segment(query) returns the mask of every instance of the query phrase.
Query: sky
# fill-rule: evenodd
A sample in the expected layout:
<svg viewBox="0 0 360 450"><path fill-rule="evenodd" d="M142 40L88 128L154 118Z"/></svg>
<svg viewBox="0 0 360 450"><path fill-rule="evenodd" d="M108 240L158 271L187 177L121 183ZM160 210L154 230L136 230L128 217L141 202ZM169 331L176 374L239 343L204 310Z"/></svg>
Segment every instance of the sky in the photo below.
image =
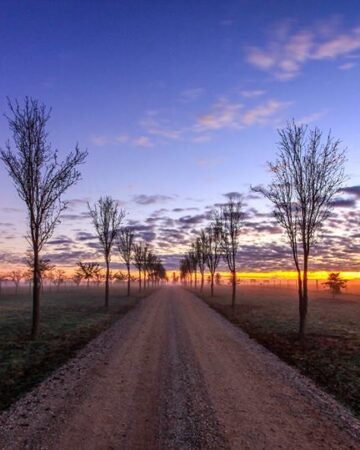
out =
<svg viewBox="0 0 360 450"><path fill-rule="evenodd" d="M102 195L112 195L127 212L125 224L133 226L139 238L147 240L162 257L168 269L176 267L179 255L186 250L200 228L206 226L214 205L225 201L229 191L244 194L246 216L239 259L241 270L285 270L292 267L289 250L280 228L272 217L270 205L250 192L250 185L266 184L271 179L266 164L276 156L279 129L292 119L333 134L347 150L346 170L348 177L344 190L339 193L333 213L314 251L312 269L360 270L359 203L360 199L360 3L354 0L338 1L241 1L53 1L1 0L0 16L0 147L11 137L4 114L8 111L6 97L22 101L25 96L36 98L52 109L48 138L63 157L77 145L89 152L86 164L81 167L82 180L65 195L70 205L43 253L59 266L72 266L79 260L100 260L96 239L87 211L87 202L93 203ZM6 172L4 165L0 163L0 270L23 263L26 247L26 212ZM120 260L114 254L114 265Z"/></svg>

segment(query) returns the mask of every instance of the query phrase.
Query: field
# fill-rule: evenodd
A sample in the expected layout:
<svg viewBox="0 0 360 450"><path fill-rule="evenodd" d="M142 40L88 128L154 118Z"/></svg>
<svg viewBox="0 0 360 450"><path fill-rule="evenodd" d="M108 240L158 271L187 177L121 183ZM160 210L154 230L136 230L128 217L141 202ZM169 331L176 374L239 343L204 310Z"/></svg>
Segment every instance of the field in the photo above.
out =
<svg viewBox="0 0 360 450"><path fill-rule="evenodd" d="M149 293L150 289L140 295L134 285L132 297L126 297L126 287L113 286L110 292L110 306L108 310L103 307L104 299L104 289L92 287L69 288L63 287L58 291L55 287L49 288L43 293L41 309L41 324L39 337L34 343L29 339L31 320L31 300L28 288L22 288L16 296L13 288L3 289L0 298L0 410L9 406L11 402L47 376L50 372L63 363L90 340L133 307L142 296Z"/></svg>
<svg viewBox="0 0 360 450"><path fill-rule="evenodd" d="M216 286L214 299L210 297L210 291L206 285L203 295L196 291L209 305L247 332L253 338L306 375L352 410L356 415L360 414L360 293L352 287L348 292L333 296L322 288L311 290L310 295L306 341L303 348L297 337L298 317L297 291L293 285L289 287L272 284L265 285L245 283L238 287L237 305L234 311L230 305L230 286Z"/></svg>

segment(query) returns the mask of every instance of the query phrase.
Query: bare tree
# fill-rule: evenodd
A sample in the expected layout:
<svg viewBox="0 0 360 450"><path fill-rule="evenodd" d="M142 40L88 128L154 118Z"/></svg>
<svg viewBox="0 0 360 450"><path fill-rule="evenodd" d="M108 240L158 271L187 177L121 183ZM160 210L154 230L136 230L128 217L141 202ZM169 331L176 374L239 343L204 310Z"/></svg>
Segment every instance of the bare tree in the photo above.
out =
<svg viewBox="0 0 360 450"><path fill-rule="evenodd" d="M24 274L21 270L17 269L10 272L8 276L11 281L15 284L15 292L16 296L18 294L18 290L20 283L24 276Z"/></svg>
<svg viewBox="0 0 360 450"><path fill-rule="evenodd" d="M78 271L74 273L71 278L74 284L78 287L79 287L83 278L83 274Z"/></svg>
<svg viewBox="0 0 360 450"><path fill-rule="evenodd" d="M322 132L318 129L308 130L307 126L302 125L298 126L293 122L288 124L286 128L279 130L280 141L278 145L278 155L275 163L269 163L269 167L273 175L273 179L267 188L260 186L252 189L262 194L271 201L274 207L274 215L285 230L291 249L297 273L298 283L299 309L299 336L304 339L308 304L308 273L310 252L315 242L319 230L331 213L333 198L346 179L344 172L345 153L340 148L340 141L332 139L330 133L322 143Z"/></svg>
<svg viewBox="0 0 360 450"><path fill-rule="evenodd" d="M125 211L123 209L119 209L118 202L109 196L99 199L96 204L92 207L88 204L89 211L103 251L106 267L105 292L105 307L108 307L109 303L109 279L111 255L112 247L123 219L125 215Z"/></svg>
<svg viewBox="0 0 360 450"><path fill-rule="evenodd" d="M144 252L144 245L141 241L140 243L134 243L133 248L133 252L134 264L137 269L138 269L139 279L139 289L141 292L142 284L142 272L144 264L144 258L143 260Z"/></svg>
<svg viewBox="0 0 360 450"><path fill-rule="evenodd" d="M86 160L87 152L83 152L76 146L75 151L70 153L62 163L58 161L57 151L52 149L48 139L46 128L47 123L50 117L50 111L36 100L26 97L24 106L22 108L17 101L13 104L9 101L10 114L7 118L16 150L12 149L8 141L5 149L0 150L0 158L4 163L21 199L25 202L28 213L28 231L27 238L32 250L33 266L33 310L31 338L35 339L38 334L40 317L40 289L41 277L39 264L41 252L44 246L53 233L60 216L66 205L62 200L62 196L68 188L78 182L80 178L80 173L77 167Z"/></svg>
<svg viewBox="0 0 360 450"><path fill-rule="evenodd" d="M117 241L118 245L118 249L120 254L126 265L127 269L127 295L130 296L130 285L131 281L130 270L131 262L133 257L134 241L134 233L132 229L128 228L121 228L119 232Z"/></svg>
<svg viewBox="0 0 360 450"><path fill-rule="evenodd" d="M198 259L199 257L196 246L196 243L192 243L190 251L188 253L188 257L191 265L192 273L194 273L194 275L195 289L197 286L197 274L199 262Z"/></svg>
<svg viewBox="0 0 360 450"><path fill-rule="evenodd" d="M221 251L221 230L218 225L213 223L206 230L206 263L210 273L211 287L211 296L215 295L214 294L214 279L215 273L221 259L222 254Z"/></svg>
<svg viewBox="0 0 360 450"><path fill-rule="evenodd" d="M231 275L232 289L232 307L235 307L236 300L237 268L236 264L237 260L237 255L239 248L239 237L243 215L242 208L241 196L236 193L229 195L227 204L221 205L219 210L215 212L215 223L220 227L221 233L221 249Z"/></svg>
<svg viewBox="0 0 360 450"><path fill-rule="evenodd" d="M202 293L203 290L204 284L204 278L205 270L207 259L207 236L205 230L201 230L200 235L196 240L195 243L198 265L201 277L201 285L200 289Z"/></svg>
<svg viewBox="0 0 360 450"><path fill-rule="evenodd" d="M77 264L78 268L76 274L80 279L84 279L87 283L87 285L88 289L90 285L90 281L94 279L95 278L97 273L101 271L101 269L98 263L93 262L89 262L89 263L79 261Z"/></svg>
<svg viewBox="0 0 360 450"><path fill-rule="evenodd" d="M58 290L59 290L61 285L65 282L66 275L65 271L61 269L57 269L54 273L53 281L57 289Z"/></svg>

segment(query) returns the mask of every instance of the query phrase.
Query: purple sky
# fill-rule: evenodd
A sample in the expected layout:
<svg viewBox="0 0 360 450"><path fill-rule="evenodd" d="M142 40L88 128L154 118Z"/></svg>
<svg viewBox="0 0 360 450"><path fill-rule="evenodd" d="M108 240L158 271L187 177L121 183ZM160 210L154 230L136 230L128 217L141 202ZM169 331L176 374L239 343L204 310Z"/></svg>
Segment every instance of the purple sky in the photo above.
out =
<svg viewBox="0 0 360 450"><path fill-rule="evenodd" d="M108 194L119 200L127 212L127 221L137 229L140 236L150 241L165 260L176 265L175 256L184 250L199 228L205 226L212 206L224 201L226 193L236 191L245 194L247 216L244 232L241 262L244 270L286 268L288 250L279 228L270 215L270 205L249 195L249 186L267 182L266 161L273 160L276 152L277 129L291 119L332 132L348 150L348 189L340 194L334 214L317 249L313 267L360 270L359 248L360 152L360 5L358 1L334 2L316 1L153 1L91 1L4 1L0 10L0 112L7 112L6 97L22 99L27 94L54 108L49 127L51 142L63 155L77 143L89 151L88 161L82 169L83 180L67 193L70 205L45 252L58 265L73 265L78 259L95 260L97 248L85 203ZM25 249L25 210L1 163L0 168L0 261L6 264L22 262ZM0 146L10 137L6 120L0 116Z"/></svg>

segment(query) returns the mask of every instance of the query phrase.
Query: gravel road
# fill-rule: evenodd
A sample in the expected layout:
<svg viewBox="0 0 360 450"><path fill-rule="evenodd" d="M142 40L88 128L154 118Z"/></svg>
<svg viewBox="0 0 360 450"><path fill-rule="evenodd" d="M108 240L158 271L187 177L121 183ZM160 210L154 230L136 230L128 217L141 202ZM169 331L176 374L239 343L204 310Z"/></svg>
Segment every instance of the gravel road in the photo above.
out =
<svg viewBox="0 0 360 450"><path fill-rule="evenodd" d="M308 380L250 339L241 331L228 322L191 293L179 287L165 287L143 300L140 305L95 339L73 359L0 416L0 449L108 450L113 449L201 449L278 449L303 450L360 449L360 423L329 397L319 390Z"/></svg>

